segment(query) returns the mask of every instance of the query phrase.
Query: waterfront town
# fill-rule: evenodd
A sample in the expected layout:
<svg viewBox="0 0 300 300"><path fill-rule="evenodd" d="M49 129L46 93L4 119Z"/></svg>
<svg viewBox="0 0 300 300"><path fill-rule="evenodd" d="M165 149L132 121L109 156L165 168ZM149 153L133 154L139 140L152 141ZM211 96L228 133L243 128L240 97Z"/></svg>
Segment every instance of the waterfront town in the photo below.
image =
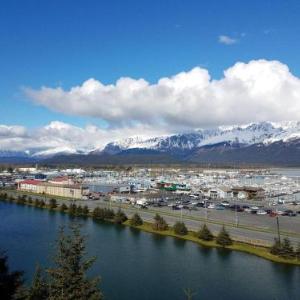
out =
<svg viewBox="0 0 300 300"><path fill-rule="evenodd" d="M300 176L287 176L274 169L215 169L135 168L116 170L53 169L47 168L41 168L37 167L22 167L3 171L0 175L0 184L3 189L15 190L19 192L26 192L36 195L57 197L63 199L92 202L101 200L107 202L128 204L136 208L146 208L150 206L163 209L196 211L202 208L221 211L229 208L237 212L245 212L250 214L276 216L278 215L295 216L300 212Z"/></svg>

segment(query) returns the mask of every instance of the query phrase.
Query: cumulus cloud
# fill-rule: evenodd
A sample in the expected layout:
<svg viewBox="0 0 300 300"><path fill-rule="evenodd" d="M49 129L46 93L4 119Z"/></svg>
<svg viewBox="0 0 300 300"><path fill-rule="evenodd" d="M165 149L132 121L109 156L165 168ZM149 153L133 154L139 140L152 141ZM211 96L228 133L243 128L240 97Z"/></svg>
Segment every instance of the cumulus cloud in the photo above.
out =
<svg viewBox="0 0 300 300"><path fill-rule="evenodd" d="M46 126L30 130L20 126L12 126L0 125L0 150L29 151L33 153L42 152L45 150L72 151L81 150L79 151L88 152L97 149L102 149L107 143L129 137L136 136L140 136L147 138L163 134L160 128L159 132L150 126L142 125L138 124L130 127L103 129L93 125L88 125L83 128L62 122L58 121L54 121Z"/></svg>
<svg viewBox="0 0 300 300"><path fill-rule="evenodd" d="M114 84L105 85L96 79L89 79L79 86L66 90L60 88L43 87L37 90L27 88L25 92L28 98L37 104L58 112L75 115L96 117L108 122L110 128L131 128L137 125L151 127L156 130L180 131L202 127L208 127L221 125L240 124L257 121L265 121L298 120L300 115L300 80L291 73L286 65L278 61L254 60L247 63L239 62L224 71L224 76L218 80L212 79L207 69L196 67L187 72L182 72L173 76L159 79L157 83L151 84L145 80L122 77Z"/></svg>
<svg viewBox="0 0 300 300"><path fill-rule="evenodd" d="M219 43L221 43L227 45L231 45L237 43L238 40L234 38L230 37L226 35L220 35L218 38Z"/></svg>

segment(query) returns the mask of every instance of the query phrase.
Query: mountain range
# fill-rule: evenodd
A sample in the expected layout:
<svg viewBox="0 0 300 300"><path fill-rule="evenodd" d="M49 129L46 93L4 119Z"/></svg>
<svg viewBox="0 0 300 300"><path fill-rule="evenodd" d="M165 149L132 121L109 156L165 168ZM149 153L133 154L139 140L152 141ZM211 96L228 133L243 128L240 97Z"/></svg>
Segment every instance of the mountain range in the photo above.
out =
<svg viewBox="0 0 300 300"><path fill-rule="evenodd" d="M240 164L252 164L300 166L300 121L276 122L262 122L243 125L225 126L209 129L199 129L192 132L149 138L137 136L111 142L99 149L91 149L84 152L78 149L62 146L58 148L40 149L28 149L24 151L18 151L0 150L0 161L34 162L42 161L46 163L99 164L122 164L171 163Z"/></svg>

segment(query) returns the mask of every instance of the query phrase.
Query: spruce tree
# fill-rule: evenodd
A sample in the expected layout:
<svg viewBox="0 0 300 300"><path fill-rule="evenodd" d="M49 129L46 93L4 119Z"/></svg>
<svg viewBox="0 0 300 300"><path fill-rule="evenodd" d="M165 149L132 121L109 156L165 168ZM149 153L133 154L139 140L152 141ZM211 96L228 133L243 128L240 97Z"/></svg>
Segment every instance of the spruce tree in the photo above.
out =
<svg viewBox="0 0 300 300"><path fill-rule="evenodd" d="M206 224L203 224L203 225L199 231L198 230L197 236L198 238L206 241L210 241L214 239L214 237L210 230L208 228Z"/></svg>
<svg viewBox="0 0 300 300"><path fill-rule="evenodd" d="M51 198L49 202L49 208L51 209L55 209L57 207L57 203L56 199L52 198Z"/></svg>
<svg viewBox="0 0 300 300"><path fill-rule="evenodd" d="M141 218L139 214L135 213L130 220L130 225L134 226L138 226L143 225L143 220Z"/></svg>
<svg viewBox="0 0 300 300"><path fill-rule="evenodd" d="M57 252L54 258L55 266L47 270L50 278L49 285L49 300L98 300L103 298L98 286L99 284L99 278L89 279L86 274L88 270L94 262L96 258L85 259L86 252L85 249L85 238L80 233L79 227L74 225L70 229L71 231L69 235L66 235L64 229L61 229L59 238L57 244Z"/></svg>
<svg viewBox="0 0 300 300"><path fill-rule="evenodd" d="M0 252L0 296L1 300L8 300L13 299L16 294L23 284L23 272L19 271L10 272L9 269L8 262L8 258L6 254L2 252Z"/></svg>
<svg viewBox="0 0 300 300"><path fill-rule="evenodd" d="M270 249L270 253L274 255L279 255L281 254L282 246L279 240L280 239L275 238L274 241L274 243Z"/></svg>
<svg viewBox="0 0 300 300"><path fill-rule="evenodd" d="M164 219L158 214L156 214L154 218L153 228L154 230L163 231L168 229L168 225Z"/></svg>
<svg viewBox="0 0 300 300"><path fill-rule="evenodd" d="M125 213L120 209L119 209L115 215L114 218L114 222L118 224L122 224L123 223L128 219Z"/></svg>
<svg viewBox="0 0 300 300"><path fill-rule="evenodd" d="M226 247L227 246L232 245L232 242L233 243L231 238L228 232L226 231L225 226L222 226L222 228L219 233L217 237L216 238L216 243L222 246L222 247Z"/></svg>
<svg viewBox="0 0 300 300"><path fill-rule="evenodd" d="M76 204L70 204L68 209L68 213L72 216L75 216L77 213L77 208Z"/></svg>
<svg viewBox="0 0 300 300"><path fill-rule="evenodd" d="M295 256L297 260L300 260L300 242L299 242L296 249L295 250Z"/></svg>
<svg viewBox="0 0 300 300"><path fill-rule="evenodd" d="M183 222L176 222L174 226L173 225L173 229L175 233L175 234L180 235L186 235L188 232L187 228Z"/></svg>
<svg viewBox="0 0 300 300"><path fill-rule="evenodd" d="M68 209L67 205L64 203L62 203L60 207L60 211L63 212L67 211Z"/></svg>
<svg viewBox="0 0 300 300"><path fill-rule="evenodd" d="M284 238L283 241L282 245L281 250L280 256L286 259L292 259L294 256L294 250L289 239L288 238Z"/></svg>
<svg viewBox="0 0 300 300"><path fill-rule="evenodd" d="M89 214L89 209L87 205L86 204L83 208L82 213L83 216L88 216Z"/></svg>
<svg viewBox="0 0 300 300"><path fill-rule="evenodd" d="M27 293L27 295L26 300L47 300L49 295L49 288L42 273L42 269L41 269L40 265L37 265L34 276L33 277L32 283Z"/></svg>

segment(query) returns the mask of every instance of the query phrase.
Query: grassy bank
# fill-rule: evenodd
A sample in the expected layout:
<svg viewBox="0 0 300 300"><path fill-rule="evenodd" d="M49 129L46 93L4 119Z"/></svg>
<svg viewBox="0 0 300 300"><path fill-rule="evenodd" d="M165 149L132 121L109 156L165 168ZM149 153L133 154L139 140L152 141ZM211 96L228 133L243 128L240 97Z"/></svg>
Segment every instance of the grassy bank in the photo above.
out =
<svg viewBox="0 0 300 300"><path fill-rule="evenodd" d="M277 263L281 263L300 266L300 261L295 259L288 260L271 254L270 252L270 248L258 246L236 241L234 241L233 245L225 247L226 249L243 252L257 256ZM200 239L196 237L196 232L191 231L186 235L179 235L175 234L173 230L171 229L163 231L157 231L152 228L152 223L144 222L144 224L140 226L131 226L128 220L123 224L146 232L147 232L164 236L168 236L184 240L191 241L205 247L224 248L217 244L215 240L211 241L205 241Z"/></svg>
<svg viewBox="0 0 300 300"><path fill-rule="evenodd" d="M195 231L190 231L185 235L179 235L174 232L172 228L170 228L167 230L160 231L153 229L153 224L148 222L143 222L143 224L139 226L132 226L128 220L121 225L134 228L146 232L163 236L167 236L193 242L199 245L206 247L220 248L224 248L218 244L217 244L215 240L209 241L202 240L197 237ZM281 257L274 255L270 253L270 248L266 247L258 246L237 241L234 241L232 245L226 246L225 249L243 252L257 256L277 263L281 263L300 266L300 260L294 259L285 259ZM30 203L26 202L22 203L18 202L18 200L0 199L5 202L11 203L15 203L21 205L26 205L34 207L38 207L44 209L50 210L54 212L58 212L68 214L68 210L62 211L60 207L55 208L51 207L47 204L41 207L40 206L36 206L34 202ZM85 215L81 217L93 218L92 212L90 212ZM105 221L113 223L113 220L105 220Z"/></svg>

